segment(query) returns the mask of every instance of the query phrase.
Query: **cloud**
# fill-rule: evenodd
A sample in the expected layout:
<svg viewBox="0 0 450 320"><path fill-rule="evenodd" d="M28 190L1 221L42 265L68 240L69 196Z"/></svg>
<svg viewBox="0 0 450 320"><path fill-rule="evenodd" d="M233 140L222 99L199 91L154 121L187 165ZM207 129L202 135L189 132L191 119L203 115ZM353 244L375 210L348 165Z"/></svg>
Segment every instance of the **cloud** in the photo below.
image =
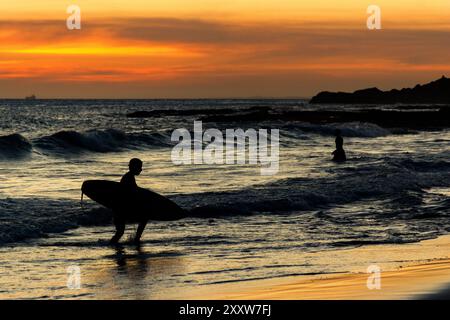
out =
<svg viewBox="0 0 450 320"><path fill-rule="evenodd" d="M159 81L169 87L173 85L179 89L190 82L201 83L205 92L211 89L213 81L218 81L229 88L223 88L223 92L229 93L233 83L240 83L240 92L247 88L252 92L263 83L286 82L284 87L292 89L291 81L297 81L296 87L305 87L309 80L323 78L329 89L342 88L343 83L353 83L351 78L366 79L366 84L381 74L386 75L397 73L406 80L412 72L417 79L430 74L448 74L450 67L450 29L429 28L407 29L398 28L369 31L362 25L329 21L306 23L256 22L165 18L112 18L83 21L82 30L68 31L64 21L47 20L43 21L0 21L0 79L33 79L37 83L74 82L143 84ZM243 79L250 79L257 82L244 84ZM293 96L303 93L291 92Z"/></svg>
<svg viewBox="0 0 450 320"><path fill-rule="evenodd" d="M88 21L84 22L82 30L68 31L61 21L48 20L44 21L0 21L0 30L1 47L14 45L28 47L42 45L51 47L59 44L70 45L82 44L96 46L103 43L113 46L142 45L170 45L196 48L206 51L213 50L216 55L250 52L253 56L263 59L280 58L284 59L296 57L303 58L332 59L354 57L361 59L369 57L383 57L412 62L448 61L450 30L408 29L398 29L375 31L368 31L362 26L348 26L341 23L334 25L332 21L324 21L322 26L317 22L308 24L278 23L273 22L264 24L237 22L227 22L190 19L160 18L119 18Z"/></svg>

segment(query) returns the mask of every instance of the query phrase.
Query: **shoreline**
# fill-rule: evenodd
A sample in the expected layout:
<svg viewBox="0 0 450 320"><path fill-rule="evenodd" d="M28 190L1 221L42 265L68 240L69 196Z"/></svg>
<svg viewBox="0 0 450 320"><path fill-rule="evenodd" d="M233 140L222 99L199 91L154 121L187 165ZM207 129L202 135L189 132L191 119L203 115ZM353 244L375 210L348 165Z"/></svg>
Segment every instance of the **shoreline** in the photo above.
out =
<svg viewBox="0 0 450 320"><path fill-rule="evenodd" d="M356 262L358 255L370 252L383 252L384 259L373 262L381 267L380 280L380 289L368 289L367 282L370 275L365 268L358 267L353 271L344 273L292 276L260 280L252 280L221 284L213 284L183 292L179 292L166 298L172 299L213 300L351 300L372 300L437 299L450 299L450 235L445 235L437 238L410 244L388 245L372 245L342 250L342 253L354 255ZM419 259L414 263L402 261L403 256L414 255L421 256L427 252L436 253L434 258ZM397 259L398 264L386 267L387 257Z"/></svg>

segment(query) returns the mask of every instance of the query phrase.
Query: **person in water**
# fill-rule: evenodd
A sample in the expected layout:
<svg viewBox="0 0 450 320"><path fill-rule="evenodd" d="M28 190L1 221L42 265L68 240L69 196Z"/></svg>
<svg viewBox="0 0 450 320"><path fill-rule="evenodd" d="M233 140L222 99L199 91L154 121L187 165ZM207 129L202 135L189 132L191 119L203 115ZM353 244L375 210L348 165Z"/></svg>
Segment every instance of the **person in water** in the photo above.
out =
<svg viewBox="0 0 450 320"><path fill-rule="evenodd" d="M336 135L335 143L336 147L336 150L332 152L333 158L332 160L337 162L341 162L346 161L346 156L345 152L343 148L343 139L341 135L341 130L337 128L335 133Z"/></svg>
<svg viewBox="0 0 450 320"><path fill-rule="evenodd" d="M142 166L143 164L141 160L137 158L134 158L129 161L129 170L121 179L120 183L128 188L132 190L139 188L136 183L135 176L139 175L142 171ZM110 241L113 244L117 244L120 239L123 235L125 230L126 218L127 212L120 211L116 211L113 213L114 217L114 222L116 230L115 234ZM139 243L143 232L147 223L146 219L139 222L138 228L134 240L135 243Z"/></svg>

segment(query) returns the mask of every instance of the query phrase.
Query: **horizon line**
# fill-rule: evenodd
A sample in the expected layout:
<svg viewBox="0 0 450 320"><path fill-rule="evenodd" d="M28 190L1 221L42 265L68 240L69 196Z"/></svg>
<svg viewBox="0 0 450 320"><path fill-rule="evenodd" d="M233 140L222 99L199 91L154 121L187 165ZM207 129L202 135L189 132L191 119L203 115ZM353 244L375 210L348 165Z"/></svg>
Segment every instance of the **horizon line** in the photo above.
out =
<svg viewBox="0 0 450 320"><path fill-rule="evenodd" d="M152 98L95 98L66 98L62 97L52 98L45 98L27 99L23 97L15 97L13 98L0 98L0 100L18 100L31 101L54 100L309 100L313 97L200 97L188 98L174 97L170 98L166 97Z"/></svg>

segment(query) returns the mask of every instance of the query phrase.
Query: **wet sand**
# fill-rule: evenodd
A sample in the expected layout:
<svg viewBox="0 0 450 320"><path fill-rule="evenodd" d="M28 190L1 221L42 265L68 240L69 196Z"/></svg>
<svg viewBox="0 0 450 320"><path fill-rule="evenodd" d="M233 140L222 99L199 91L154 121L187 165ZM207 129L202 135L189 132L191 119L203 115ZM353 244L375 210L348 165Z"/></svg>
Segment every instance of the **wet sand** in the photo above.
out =
<svg viewBox="0 0 450 320"><path fill-rule="evenodd" d="M284 299L288 300L331 299L335 300L346 299L450 299L450 257L444 253L450 254L450 236L446 235L439 238L412 244L367 246L348 250L341 250L340 255L353 255L356 265L361 257L377 253L377 260L373 263L381 267L380 282L380 289L368 289L367 282L370 275L367 270L356 270L350 273L322 275L308 275L274 279L250 281L236 283L222 284L194 290L190 293L186 292L177 298L202 299L263 299L271 300ZM412 255L419 257L428 252L437 254L435 259L418 260L416 264L403 265L402 260ZM384 266L384 262L396 255L399 263L395 266Z"/></svg>
<svg viewBox="0 0 450 320"><path fill-rule="evenodd" d="M162 234L167 227L165 223L150 225L141 248L127 243L134 231L129 229L122 245L117 247L108 246L106 239L112 234L112 226L98 227L83 227L48 237L0 248L0 264L10 266L2 269L0 276L0 299L173 299L383 299L444 298L449 296L445 291L450 283L450 235L418 243L402 244L367 245L350 248L332 248L318 251L292 248L274 252L261 249L245 253L238 251L234 242L228 249L206 242L200 243L199 234L181 223L170 227L172 234ZM381 269L381 288L372 290L367 289L367 268L374 265ZM80 288L73 288L69 285L74 278L68 268L79 268ZM233 225L230 221L224 228L230 233ZM182 242L189 240L188 232L197 244ZM217 234L218 226L213 224L212 228ZM204 233L206 229L202 227L197 231ZM245 258L250 254L258 255Z"/></svg>

